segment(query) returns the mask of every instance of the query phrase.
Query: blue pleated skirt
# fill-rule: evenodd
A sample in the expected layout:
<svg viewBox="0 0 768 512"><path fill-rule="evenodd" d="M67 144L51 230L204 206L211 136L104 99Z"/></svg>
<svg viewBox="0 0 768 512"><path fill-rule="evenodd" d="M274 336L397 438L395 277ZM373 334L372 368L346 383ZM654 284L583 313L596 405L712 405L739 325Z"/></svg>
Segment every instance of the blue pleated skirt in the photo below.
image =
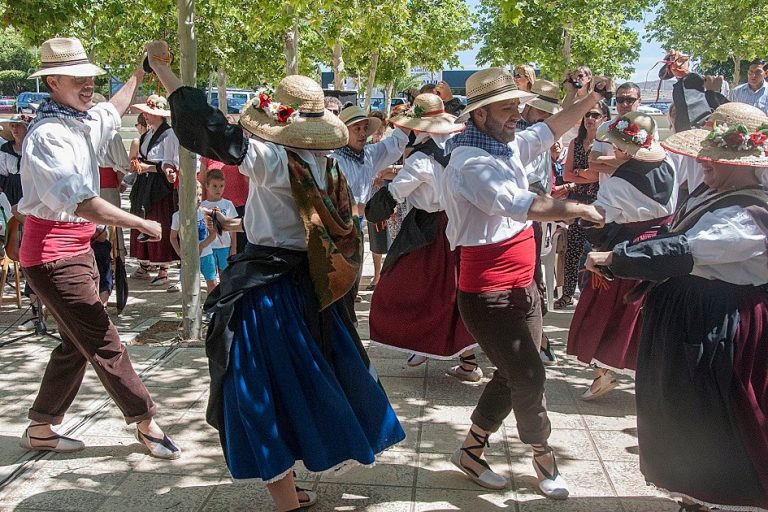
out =
<svg viewBox="0 0 768 512"><path fill-rule="evenodd" d="M239 302L232 321L234 333L229 365L224 384L224 454L233 479L257 479L269 483L280 479L300 460L310 472L319 472L336 469L346 465L369 465L374 463L376 454L403 440L405 435L383 389L362 358L334 303L330 364L313 338L305 319L305 298L290 273L267 285L249 290Z"/></svg>

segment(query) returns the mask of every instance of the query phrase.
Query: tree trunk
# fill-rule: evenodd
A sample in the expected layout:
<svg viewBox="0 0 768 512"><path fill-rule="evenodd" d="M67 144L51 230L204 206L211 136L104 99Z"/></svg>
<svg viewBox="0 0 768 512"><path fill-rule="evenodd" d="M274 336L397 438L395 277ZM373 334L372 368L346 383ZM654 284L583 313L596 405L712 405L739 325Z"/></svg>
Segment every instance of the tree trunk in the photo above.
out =
<svg viewBox="0 0 768 512"><path fill-rule="evenodd" d="M733 83L731 89L731 90L740 84L740 65L742 58L738 55L733 55L732 58L734 65Z"/></svg>
<svg viewBox="0 0 768 512"><path fill-rule="evenodd" d="M378 64L379 56L379 52L374 52L371 56L371 61L368 78L366 86L366 90L364 110L367 112L370 112L370 110L376 75Z"/></svg>
<svg viewBox="0 0 768 512"><path fill-rule="evenodd" d="M182 318L183 338L189 340L198 340L200 336L201 319L200 300L200 269L197 218L196 163L194 155L183 148L179 148L180 170L179 175L180 183L179 194L180 236L181 254L184 270L181 275L182 293ZM185 85L196 86L197 51L194 27L194 16L195 0L177 0L178 24L178 32L181 54L180 66L181 72L181 79Z"/></svg>
<svg viewBox="0 0 768 512"><path fill-rule="evenodd" d="M343 90L344 75L343 77L344 69L344 63L342 53L342 48L341 43L336 43L333 47L333 54L332 58L334 78L333 77L334 89L339 90Z"/></svg>
<svg viewBox="0 0 768 512"><path fill-rule="evenodd" d="M212 96L212 92L214 80L214 73L209 73L207 92L207 101L209 105L211 102Z"/></svg>
<svg viewBox="0 0 768 512"><path fill-rule="evenodd" d="M571 43L572 39L571 34L571 27L572 26L568 25L563 28L563 45L562 52L563 60L566 70L570 69L571 63Z"/></svg>
<svg viewBox="0 0 768 512"><path fill-rule="evenodd" d="M391 81L386 84L384 92L385 93L384 97L385 105L385 115L388 119L391 111L391 101L394 85Z"/></svg>
<svg viewBox="0 0 768 512"><path fill-rule="evenodd" d="M298 40L299 36L298 25L298 18L294 17L294 21L292 27L284 35L284 52L286 60L286 76L291 75L295 75L299 73L298 58ZM293 11L290 8L289 11Z"/></svg>
<svg viewBox="0 0 768 512"><path fill-rule="evenodd" d="M227 81L226 72L222 64L220 64L217 73L217 82L218 104L218 109L226 115L228 113L227 98L227 93L226 89Z"/></svg>

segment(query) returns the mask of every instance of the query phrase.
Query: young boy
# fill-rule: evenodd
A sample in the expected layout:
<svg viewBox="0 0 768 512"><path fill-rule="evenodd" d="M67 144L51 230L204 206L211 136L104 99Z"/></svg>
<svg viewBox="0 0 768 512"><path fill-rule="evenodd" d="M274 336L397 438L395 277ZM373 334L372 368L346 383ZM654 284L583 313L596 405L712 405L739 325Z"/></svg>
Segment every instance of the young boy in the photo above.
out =
<svg viewBox="0 0 768 512"><path fill-rule="evenodd" d="M209 210L217 209L226 217L236 217L237 213L236 208L231 201L222 197L225 186L225 177L222 171L214 169L207 172L205 176L205 183L207 200L202 201L201 206ZM211 245L216 266L218 270L224 270L227 266L227 258L237 253L236 243L236 239L232 239L229 233L225 231L220 236L218 234Z"/></svg>
<svg viewBox="0 0 768 512"><path fill-rule="evenodd" d="M206 282L206 292L210 294L214 287L218 285L216 266L213 254L212 244L217 235L215 231L209 231L206 226L205 216L200 208L202 199L202 186L198 181L197 186L197 218L199 249L200 263L201 272ZM176 252L181 255L179 232L180 225L179 212L177 211L172 215L171 230L171 244Z"/></svg>

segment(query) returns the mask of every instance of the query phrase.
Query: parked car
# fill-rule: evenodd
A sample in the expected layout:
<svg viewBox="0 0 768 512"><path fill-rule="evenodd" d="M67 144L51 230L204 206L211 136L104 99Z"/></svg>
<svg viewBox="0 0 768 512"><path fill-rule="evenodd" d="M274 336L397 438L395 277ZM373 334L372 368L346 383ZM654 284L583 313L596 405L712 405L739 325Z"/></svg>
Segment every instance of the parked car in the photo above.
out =
<svg viewBox="0 0 768 512"><path fill-rule="evenodd" d="M371 111L384 111L384 97L373 97L371 101ZM390 110L396 106L402 104L406 104L407 100L404 98L391 98L390 103ZM359 101L362 107L364 104L364 98Z"/></svg>
<svg viewBox="0 0 768 512"><path fill-rule="evenodd" d="M35 112L37 108L42 101L50 96L49 93L43 92L22 92L16 99L16 113L27 113L31 114Z"/></svg>
<svg viewBox="0 0 768 512"><path fill-rule="evenodd" d="M227 98L228 114L239 114L245 105L251 98L255 96L255 91L240 89L227 89ZM214 90L211 93L211 97L210 104L215 107L218 107L218 91Z"/></svg>
<svg viewBox="0 0 768 512"><path fill-rule="evenodd" d="M648 107L655 108L665 114L669 111L671 104L672 103L664 102L654 102L646 104Z"/></svg>
<svg viewBox="0 0 768 512"><path fill-rule="evenodd" d="M8 114L8 113L12 114L16 112L16 102L14 98L0 98L0 113Z"/></svg>

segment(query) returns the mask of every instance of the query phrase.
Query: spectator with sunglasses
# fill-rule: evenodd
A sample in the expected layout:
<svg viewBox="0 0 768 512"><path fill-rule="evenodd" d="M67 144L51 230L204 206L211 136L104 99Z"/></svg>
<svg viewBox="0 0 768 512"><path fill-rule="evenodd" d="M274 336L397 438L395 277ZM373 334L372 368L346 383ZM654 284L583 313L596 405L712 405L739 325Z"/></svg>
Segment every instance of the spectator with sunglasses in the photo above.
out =
<svg viewBox="0 0 768 512"><path fill-rule="evenodd" d="M589 157L589 169L598 173L599 180L603 180L613 173L624 161L618 159L614 155L612 145L607 143L596 141L593 145ZM638 111L641 103L641 93L640 86L633 82L625 82L617 88L615 99L617 113L617 117L622 117L631 112ZM655 134L657 138L659 134Z"/></svg>
<svg viewBox="0 0 768 512"><path fill-rule="evenodd" d="M567 72L563 83L566 90L566 94L562 102L563 108L568 108L576 101L588 95L590 90L590 85L593 75L591 69L586 66L581 66L573 70Z"/></svg>
<svg viewBox="0 0 768 512"><path fill-rule="evenodd" d="M535 71L534 68L528 65L517 65L514 70L513 77L518 89L525 91L530 92L536 79Z"/></svg>
<svg viewBox="0 0 768 512"><path fill-rule="evenodd" d="M342 104L340 100L336 97L332 96L326 96L324 99L325 108L338 117L342 109Z"/></svg>

